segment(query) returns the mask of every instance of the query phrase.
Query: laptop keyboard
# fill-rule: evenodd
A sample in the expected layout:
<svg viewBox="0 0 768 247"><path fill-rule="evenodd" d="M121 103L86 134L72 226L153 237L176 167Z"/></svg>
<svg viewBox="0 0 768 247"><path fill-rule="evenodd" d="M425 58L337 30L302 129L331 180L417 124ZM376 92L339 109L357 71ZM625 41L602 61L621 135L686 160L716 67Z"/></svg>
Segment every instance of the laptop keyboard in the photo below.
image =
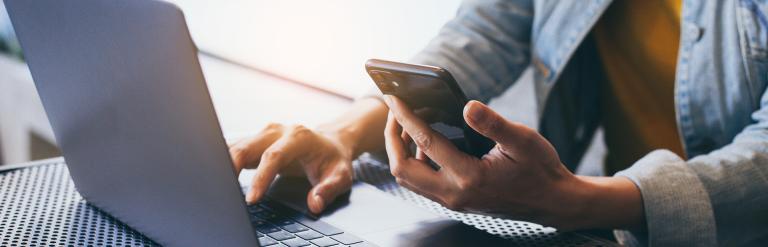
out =
<svg viewBox="0 0 768 247"><path fill-rule="evenodd" d="M266 198L254 205L248 207L251 221L257 232L258 238L261 246L278 247L288 246L289 247L312 246L326 247L327 246L352 246L356 247L369 246L376 246L348 233L343 231L324 222L312 219L302 213Z"/></svg>

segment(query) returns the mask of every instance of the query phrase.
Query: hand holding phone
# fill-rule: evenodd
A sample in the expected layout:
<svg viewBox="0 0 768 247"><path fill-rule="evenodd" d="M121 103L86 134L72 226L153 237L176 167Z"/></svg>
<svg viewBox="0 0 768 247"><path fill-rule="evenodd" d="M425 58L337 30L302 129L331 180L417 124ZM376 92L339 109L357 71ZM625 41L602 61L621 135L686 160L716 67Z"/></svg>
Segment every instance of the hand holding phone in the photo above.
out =
<svg viewBox="0 0 768 247"><path fill-rule="evenodd" d="M424 121L429 124L431 128L440 133L453 142L460 150L479 158L486 154L496 143L481 135L467 125L462 116L462 111L468 100L455 80L447 70L438 67L408 64L375 59L366 61L366 70L382 93L396 96L402 100Z"/></svg>

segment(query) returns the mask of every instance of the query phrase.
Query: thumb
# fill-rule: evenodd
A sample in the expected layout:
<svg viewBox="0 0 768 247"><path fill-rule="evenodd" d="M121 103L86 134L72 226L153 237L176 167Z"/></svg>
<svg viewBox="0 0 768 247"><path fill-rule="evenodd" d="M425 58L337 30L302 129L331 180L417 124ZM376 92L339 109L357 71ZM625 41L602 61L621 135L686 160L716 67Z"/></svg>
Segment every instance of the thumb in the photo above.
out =
<svg viewBox="0 0 768 247"><path fill-rule="evenodd" d="M352 183L352 178L338 175L335 175L325 179L313 187L313 188L309 193L307 197L307 204L310 210L314 214L318 214L322 212L328 204L332 202L340 195L350 190Z"/></svg>
<svg viewBox="0 0 768 247"><path fill-rule="evenodd" d="M521 124L510 122L487 106L477 101L472 100L464 106L464 116L465 120L471 128L475 130L482 135L496 142L507 151L514 151L526 148L526 145L531 143L530 140L539 133Z"/></svg>

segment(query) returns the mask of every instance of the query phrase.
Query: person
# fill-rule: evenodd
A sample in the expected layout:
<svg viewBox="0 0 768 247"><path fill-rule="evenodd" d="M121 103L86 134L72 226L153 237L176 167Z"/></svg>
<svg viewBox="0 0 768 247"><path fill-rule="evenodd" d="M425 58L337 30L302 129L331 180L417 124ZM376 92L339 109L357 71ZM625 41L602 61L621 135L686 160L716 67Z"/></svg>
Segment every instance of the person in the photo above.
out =
<svg viewBox="0 0 768 247"><path fill-rule="evenodd" d="M352 160L363 152L386 149L390 168L398 183L449 208L538 223L564 231L596 228L617 229L616 236L623 244L666 246L757 245L768 240L768 96L768 2L751 0L693 1L684 0L625 1L467 0L457 14L411 62L442 67L451 71L468 97L476 100L466 104L463 115L468 125L498 144L481 159L462 153L423 122L397 97L361 97L343 116L315 128L272 124L255 136L230 146L236 169L256 168L248 203L259 201L276 174L305 175L314 186L306 198L311 211L319 212L338 195L350 189L353 178ZM502 93L532 64L540 122L538 131L505 119L482 103ZM580 161L598 126L603 126L608 152L604 167L609 177L577 176L571 172ZM438 172L429 168L424 161L430 158L442 167ZM413 154L406 147L412 141L419 147Z"/></svg>

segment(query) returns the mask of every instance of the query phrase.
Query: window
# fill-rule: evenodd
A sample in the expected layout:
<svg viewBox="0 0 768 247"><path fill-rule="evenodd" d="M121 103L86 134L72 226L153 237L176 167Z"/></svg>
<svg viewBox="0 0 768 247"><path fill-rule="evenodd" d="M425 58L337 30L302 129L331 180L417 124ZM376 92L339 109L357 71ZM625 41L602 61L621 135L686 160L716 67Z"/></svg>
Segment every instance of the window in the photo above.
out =
<svg viewBox="0 0 768 247"><path fill-rule="evenodd" d="M21 48L17 40L10 21L3 2L0 2L0 54L9 54L9 55L21 58L22 56L21 52Z"/></svg>
<svg viewBox="0 0 768 247"><path fill-rule="evenodd" d="M193 38L201 51L245 64L252 67L335 92L354 97L370 89L372 85L363 68L364 61L370 58L379 58L404 61L413 56L435 36L443 24L454 16L460 0L389 0L385 1L369 0L326 0L322 1L298 0L227 0L221 1L171 0L184 10Z"/></svg>

